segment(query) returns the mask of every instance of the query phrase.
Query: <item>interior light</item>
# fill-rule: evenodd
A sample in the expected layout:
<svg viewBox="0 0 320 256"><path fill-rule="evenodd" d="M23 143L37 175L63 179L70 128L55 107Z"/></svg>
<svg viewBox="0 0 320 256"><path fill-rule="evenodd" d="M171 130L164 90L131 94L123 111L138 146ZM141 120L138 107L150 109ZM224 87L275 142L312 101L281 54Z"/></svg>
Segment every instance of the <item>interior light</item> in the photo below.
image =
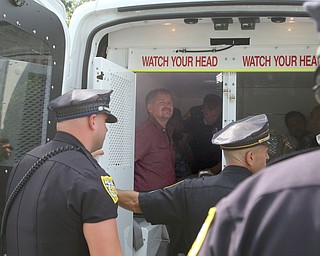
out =
<svg viewBox="0 0 320 256"><path fill-rule="evenodd" d="M15 4L15 5L20 7L24 5L25 4L25 0L12 0L13 4Z"/></svg>
<svg viewBox="0 0 320 256"><path fill-rule="evenodd" d="M254 30L255 28L255 24L260 22L260 18L256 17L252 17L254 18L248 17L250 18L239 18L239 21L241 25L241 30Z"/></svg>
<svg viewBox="0 0 320 256"><path fill-rule="evenodd" d="M274 23L282 23L286 21L286 18L284 17L271 17L271 21Z"/></svg>
<svg viewBox="0 0 320 256"><path fill-rule="evenodd" d="M198 19L196 18L185 18L184 21L184 23L190 25L197 24L198 23Z"/></svg>
<svg viewBox="0 0 320 256"><path fill-rule="evenodd" d="M229 24L233 23L233 19L231 18L212 18L212 22L214 23L214 30L228 30L229 26Z"/></svg>

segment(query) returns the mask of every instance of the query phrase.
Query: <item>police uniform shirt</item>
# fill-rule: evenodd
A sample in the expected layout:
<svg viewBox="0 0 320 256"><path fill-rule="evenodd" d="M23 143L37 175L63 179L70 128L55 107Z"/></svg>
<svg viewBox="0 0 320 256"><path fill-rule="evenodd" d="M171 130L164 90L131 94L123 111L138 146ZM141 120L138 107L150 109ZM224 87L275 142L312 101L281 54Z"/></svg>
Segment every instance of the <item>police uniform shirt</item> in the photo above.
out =
<svg viewBox="0 0 320 256"><path fill-rule="evenodd" d="M258 173L245 181L227 197L220 201L216 207L217 212L198 255L204 256L213 255L221 255L268 256L272 255L291 256L300 256L304 255L313 256L320 255L320 177L319 160L320 150L312 151L275 164Z"/></svg>
<svg viewBox="0 0 320 256"><path fill-rule="evenodd" d="M168 187L162 190L156 190L151 192L139 194L139 204L143 214L147 221L153 224L161 224L179 226L183 231L186 244L183 252L187 252L195 238L208 212L209 208L213 206L223 197L230 193L238 184L251 175L250 171L242 167L234 166L227 166L219 175L193 179L187 179L170 187Z"/></svg>
<svg viewBox="0 0 320 256"><path fill-rule="evenodd" d="M191 133L191 138L189 144L191 149L193 153L192 168L193 173L198 173L198 171L203 170L207 168L210 168L216 165L221 161L222 153L221 149L219 145L214 145L211 143L212 135L216 132L221 129L221 123L220 119L215 123L211 125L205 124L202 112L201 115L186 121L184 124L185 131L188 133Z"/></svg>
<svg viewBox="0 0 320 256"><path fill-rule="evenodd" d="M94 223L117 217L117 196L113 182L92 156L76 138L66 133L58 132L52 141L29 152L15 167L10 175L7 192L10 193L30 167L38 158L54 149L70 145L80 147L81 151L68 151L58 154L47 161L35 172L13 203L9 216L6 234L7 234L8 255L35 256L39 255L52 256L62 255L71 256L88 256L89 252L83 232L83 223Z"/></svg>

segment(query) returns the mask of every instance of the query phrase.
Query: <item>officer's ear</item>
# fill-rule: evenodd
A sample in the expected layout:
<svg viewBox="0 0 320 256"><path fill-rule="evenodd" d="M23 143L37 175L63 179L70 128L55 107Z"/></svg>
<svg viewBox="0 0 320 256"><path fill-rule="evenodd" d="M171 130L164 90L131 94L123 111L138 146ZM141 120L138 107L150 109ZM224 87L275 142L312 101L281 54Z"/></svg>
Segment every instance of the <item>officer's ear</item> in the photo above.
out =
<svg viewBox="0 0 320 256"><path fill-rule="evenodd" d="M246 152L245 156L245 160L248 165L248 166L252 166L254 163L254 152L251 150L250 150Z"/></svg>
<svg viewBox="0 0 320 256"><path fill-rule="evenodd" d="M91 114L93 115L89 115L87 121L89 128L93 130L96 129L97 115L95 114Z"/></svg>

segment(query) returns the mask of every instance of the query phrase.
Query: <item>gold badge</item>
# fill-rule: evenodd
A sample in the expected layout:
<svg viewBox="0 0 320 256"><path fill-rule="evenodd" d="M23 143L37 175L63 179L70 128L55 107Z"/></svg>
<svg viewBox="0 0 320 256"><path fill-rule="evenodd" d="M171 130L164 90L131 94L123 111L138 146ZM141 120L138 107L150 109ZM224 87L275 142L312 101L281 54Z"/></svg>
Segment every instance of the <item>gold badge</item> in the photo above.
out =
<svg viewBox="0 0 320 256"><path fill-rule="evenodd" d="M102 183L105 188L107 192L110 196L114 202L115 203L119 202L118 201L118 197L116 188L114 183L112 179L112 177L108 176L101 176Z"/></svg>

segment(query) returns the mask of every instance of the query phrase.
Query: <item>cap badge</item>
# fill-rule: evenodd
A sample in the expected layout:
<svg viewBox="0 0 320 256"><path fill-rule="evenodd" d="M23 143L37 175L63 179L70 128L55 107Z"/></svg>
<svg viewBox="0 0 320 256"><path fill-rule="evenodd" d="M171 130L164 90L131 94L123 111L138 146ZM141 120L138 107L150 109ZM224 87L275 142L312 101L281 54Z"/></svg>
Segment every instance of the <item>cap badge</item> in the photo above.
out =
<svg viewBox="0 0 320 256"><path fill-rule="evenodd" d="M98 111L101 111L99 112L104 111L109 111L110 113L110 109L108 107L104 106L99 106L98 109Z"/></svg>
<svg viewBox="0 0 320 256"><path fill-rule="evenodd" d="M260 144L269 140L270 138L270 134L268 134L267 137L261 139L257 142Z"/></svg>

